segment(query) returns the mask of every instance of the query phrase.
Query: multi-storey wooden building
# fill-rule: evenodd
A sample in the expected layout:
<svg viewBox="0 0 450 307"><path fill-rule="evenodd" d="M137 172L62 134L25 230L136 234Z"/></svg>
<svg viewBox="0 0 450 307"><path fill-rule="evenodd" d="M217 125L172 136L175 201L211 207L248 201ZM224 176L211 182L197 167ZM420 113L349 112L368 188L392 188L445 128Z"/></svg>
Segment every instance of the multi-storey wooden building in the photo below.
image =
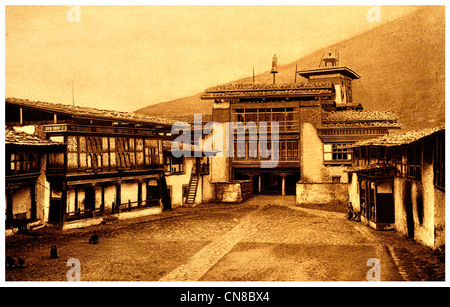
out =
<svg viewBox="0 0 450 307"><path fill-rule="evenodd" d="M350 200L355 210L361 212L362 221L376 229L393 228L433 248L437 248L445 244L445 127L440 127L406 132L359 142L353 145L353 165L347 169L352 179L349 188Z"/></svg>
<svg viewBox="0 0 450 307"><path fill-rule="evenodd" d="M274 79L274 84L228 84L208 88L200 98L214 100L212 115L213 121L219 123L225 132L227 123L243 123L247 128L249 123L254 123L259 130L263 123L267 123L268 145L271 144L271 126L275 122L279 124L278 151L272 153L278 155L278 162L275 168L262 168L260 162L269 159L263 151L272 149L254 145L249 128L245 135L245 146L238 147L238 134L224 135L223 143L235 141L234 152L224 152L222 158L212 158L212 182L225 182L241 179L252 179L254 193L262 193L297 194L297 199L300 203L321 201L318 196L327 194L330 188L323 184L324 194L316 190L318 186L310 184L347 183L347 177L344 172L345 166L351 165L351 152L346 146L360 140L388 134L390 129L401 128L394 113L389 111L363 111L363 107L353 101L352 82L360 78L356 72L347 67L338 66L338 59L330 55L324 59L324 66L315 69L299 71L298 74L307 80L288 84L276 84ZM308 192L310 188L315 189L313 194ZM345 192L346 187L342 185L340 189ZM272 67L272 72L276 73L276 67ZM330 200L324 197L323 201Z"/></svg>
<svg viewBox="0 0 450 307"><path fill-rule="evenodd" d="M49 192L48 216L45 216L45 222L64 224L82 218L100 216L104 214L160 205L161 201L170 207L170 201L165 184L163 152L163 139L168 137L173 122L165 119L142 116L130 113L102 110L65 105L9 98L6 102L6 126L27 127L33 129L34 134L53 143L62 144L64 150L47 152L45 167L46 180L43 184ZM7 158L7 165L12 165L17 156L10 154Z"/></svg>
<svg viewBox="0 0 450 307"><path fill-rule="evenodd" d="M46 197L49 193L45 186L46 180L45 171L47 155L61 153L64 151L64 145L33 135L31 130L26 132L19 128L6 127L5 132L5 200L5 224L7 233L12 233L19 230L26 231L29 227L42 225L41 221L46 218L46 209L49 206L48 197Z"/></svg>

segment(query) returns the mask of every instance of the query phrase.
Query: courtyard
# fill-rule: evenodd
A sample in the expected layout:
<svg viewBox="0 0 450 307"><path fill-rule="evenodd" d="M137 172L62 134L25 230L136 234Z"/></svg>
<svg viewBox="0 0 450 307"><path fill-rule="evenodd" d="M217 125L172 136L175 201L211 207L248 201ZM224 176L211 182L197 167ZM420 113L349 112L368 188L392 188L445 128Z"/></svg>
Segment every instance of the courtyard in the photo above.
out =
<svg viewBox="0 0 450 307"><path fill-rule="evenodd" d="M376 231L359 222L346 220L346 209L336 205L314 206L299 206L295 204L295 196L273 196L257 195L240 204L202 204L195 207L181 207L156 215L121 221L111 219L102 225L63 231L45 227L26 234L5 237L6 249L5 256L12 256L16 261L20 257L25 260L25 267L4 270L6 281L67 281L68 272L71 268L67 262L71 257L79 260L79 280L84 281L298 281L366 281L374 258L379 264L379 281L445 281L445 266L443 253L434 251L395 231ZM51 245L57 245L58 259L49 258ZM99 236L99 244L89 244L89 239L94 232Z"/></svg>

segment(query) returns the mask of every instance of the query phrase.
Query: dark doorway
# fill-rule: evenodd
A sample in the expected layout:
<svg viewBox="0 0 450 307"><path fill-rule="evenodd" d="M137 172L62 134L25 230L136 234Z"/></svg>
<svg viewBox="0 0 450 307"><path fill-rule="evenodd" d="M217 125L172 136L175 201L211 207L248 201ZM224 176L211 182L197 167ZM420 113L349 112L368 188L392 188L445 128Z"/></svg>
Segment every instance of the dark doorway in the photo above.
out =
<svg viewBox="0 0 450 307"><path fill-rule="evenodd" d="M253 189L253 194L256 195L254 194L259 194L259 184L260 176L258 175L256 175L252 177Z"/></svg>
<svg viewBox="0 0 450 307"><path fill-rule="evenodd" d="M165 175L164 177L163 175L160 180L160 190L161 198L163 205L163 210L170 210L172 209L171 202L171 193L168 188Z"/></svg>
<svg viewBox="0 0 450 307"><path fill-rule="evenodd" d="M88 216L92 215L92 214L95 209L95 191L93 186L89 185L85 187L85 212Z"/></svg>
<svg viewBox="0 0 450 307"><path fill-rule="evenodd" d="M50 188L51 186L50 197L49 219L50 222L54 223L58 223L62 221L62 205L63 207L62 198L62 183L58 182L52 182Z"/></svg>
<svg viewBox="0 0 450 307"><path fill-rule="evenodd" d="M281 195L281 176L275 174L269 173L264 173L260 176L262 176L262 181L261 194L266 194Z"/></svg>
<svg viewBox="0 0 450 307"><path fill-rule="evenodd" d="M286 195L296 195L296 184L300 179L300 173L296 173L294 174L290 174L286 176L285 181L285 187Z"/></svg>
<svg viewBox="0 0 450 307"><path fill-rule="evenodd" d="M154 206L159 205L159 201L161 198L161 188L159 180L155 179L150 179L147 181L146 194L146 205L150 206ZM169 201L166 196L165 202L166 200L166 206L170 205L169 204ZM166 184L165 189L167 192L167 186Z"/></svg>

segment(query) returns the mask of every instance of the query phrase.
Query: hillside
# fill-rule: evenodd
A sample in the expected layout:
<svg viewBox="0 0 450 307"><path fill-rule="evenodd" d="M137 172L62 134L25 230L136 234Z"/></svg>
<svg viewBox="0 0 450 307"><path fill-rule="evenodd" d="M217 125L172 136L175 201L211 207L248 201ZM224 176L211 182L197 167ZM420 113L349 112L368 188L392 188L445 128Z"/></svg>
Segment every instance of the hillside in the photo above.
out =
<svg viewBox="0 0 450 307"><path fill-rule="evenodd" d="M292 63L279 66L279 72L277 76L277 83L294 82L295 65L300 70L308 69L317 67L324 53L330 50L339 50L341 65L352 68L361 75L361 79L355 81L353 87L354 101L362 104L365 110L394 110L404 125L404 130L432 127L445 124L445 8L441 6L429 6L420 9L411 14L380 26L372 30L352 38L316 51ZM212 102L200 100L200 94L153 105L137 110L138 113L151 115L166 116L177 114L211 114ZM272 83L272 76L268 71L255 77L258 83ZM252 76L229 83L252 83ZM298 77L297 81L301 81L302 77Z"/></svg>

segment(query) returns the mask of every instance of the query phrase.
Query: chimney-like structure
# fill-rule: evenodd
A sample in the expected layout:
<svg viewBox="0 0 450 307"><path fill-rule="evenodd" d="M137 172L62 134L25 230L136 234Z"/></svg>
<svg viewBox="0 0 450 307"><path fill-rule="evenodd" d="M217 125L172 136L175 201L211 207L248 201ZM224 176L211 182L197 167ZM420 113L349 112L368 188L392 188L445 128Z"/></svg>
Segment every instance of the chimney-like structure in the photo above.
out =
<svg viewBox="0 0 450 307"><path fill-rule="evenodd" d="M273 84L275 84L275 76L277 72L278 74L277 65L277 58L275 53L272 59L272 65L271 72L273 75Z"/></svg>

